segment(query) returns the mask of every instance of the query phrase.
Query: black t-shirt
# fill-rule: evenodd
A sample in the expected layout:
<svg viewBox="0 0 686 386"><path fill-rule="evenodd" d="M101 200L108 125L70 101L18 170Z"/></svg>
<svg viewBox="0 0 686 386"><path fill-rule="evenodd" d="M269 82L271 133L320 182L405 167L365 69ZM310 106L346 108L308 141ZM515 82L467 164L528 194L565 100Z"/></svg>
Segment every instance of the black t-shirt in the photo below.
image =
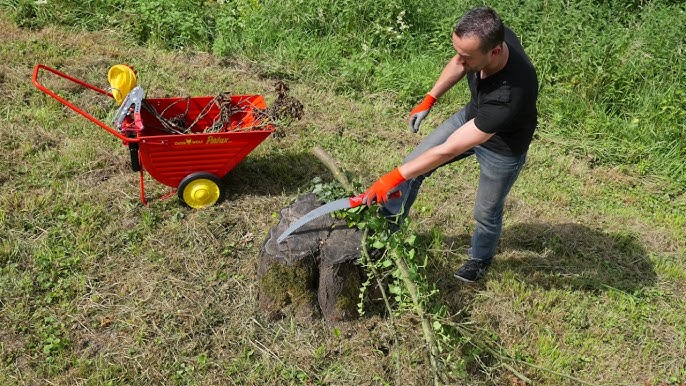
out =
<svg viewBox="0 0 686 386"><path fill-rule="evenodd" d="M467 106L467 120L474 118L476 127L486 133L494 133L493 137L480 146L504 155L521 155L527 151L537 124L537 113L536 102L538 94L538 82L536 72L517 37L510 29L505 28L505 40L509 49L509 58L504 68L498 72L484 79L480 79L480 72L466 74L471 95L471 99Z"/></svg>

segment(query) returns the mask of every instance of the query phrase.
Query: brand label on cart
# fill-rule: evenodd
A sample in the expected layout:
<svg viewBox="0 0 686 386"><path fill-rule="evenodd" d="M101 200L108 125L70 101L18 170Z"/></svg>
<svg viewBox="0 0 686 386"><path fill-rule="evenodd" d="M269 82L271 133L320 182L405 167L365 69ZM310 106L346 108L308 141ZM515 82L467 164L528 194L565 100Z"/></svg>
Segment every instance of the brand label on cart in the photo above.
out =
<svg viewBox="0 0 686 386"><path fill-rule="evenodd" d="M182 141L176 141L175 140L174 145L180 146L181 145L193 145L205 143L201 140L199 140L188 138Z"/></svg>
<svg viewBox="0 0 686 386"><path fill-rule="evenodd" d="M206 140L206 144L224 144L229 142L229 138L225 137L218 137L208 136Z"/></svg>
<svg viewBox="0 0 686 386"><path fill-rule="evenodd" d="M219 137L209 136L205 139L200 139L186 138L185 140L172 142L177 146L190 145L194 145L205 144L209 145L222 144L230 143L229 138L225 137Z"/></svg>

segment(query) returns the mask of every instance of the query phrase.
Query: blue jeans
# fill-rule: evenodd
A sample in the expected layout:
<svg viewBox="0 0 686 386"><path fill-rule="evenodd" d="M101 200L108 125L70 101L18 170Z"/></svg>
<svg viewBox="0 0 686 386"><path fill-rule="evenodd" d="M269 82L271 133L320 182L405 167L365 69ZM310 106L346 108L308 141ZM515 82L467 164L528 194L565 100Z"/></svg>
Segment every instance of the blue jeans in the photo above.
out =
<svg viewBox="0 0 686 386"><path fill-rule="evenodd" d="M476 224L468 253L471 258L490 262L494 255L501 235L503 212L506 197L517 178L526 160L526 154L515 156L502 155L480 146L476 146L446 163L451 163L475 154L480 167L478 187L475 201L474 214ZM406 181L400 185L401 197L389 200L381 210L383 215L392 221L402 222L406 218L424 179L432 174L436 169L422 175ZM466 122L466 111L462 109L444 122L431 133L404 159L403 163L407 163L420 155L430 148L445 142L449 136Z"/></svg>

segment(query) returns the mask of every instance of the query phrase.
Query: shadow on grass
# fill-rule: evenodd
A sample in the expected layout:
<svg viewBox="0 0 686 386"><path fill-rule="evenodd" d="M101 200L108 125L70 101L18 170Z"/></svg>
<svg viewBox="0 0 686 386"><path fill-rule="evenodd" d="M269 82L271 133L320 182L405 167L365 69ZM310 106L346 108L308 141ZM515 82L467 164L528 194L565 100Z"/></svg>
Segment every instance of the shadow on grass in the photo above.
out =
<svg viewBox="0 0 686 386"><path fill-rule="evenodd" d="M230 194L280 195L302 191L309 186L310 181L315 177L320 177L326 181L335 179L330 172L314 155L302 152L297 153L293 152L263 157L249 157L244 160L225 176L222 181Z"/></svg>
<svg viewBox="0 0 686 386"><path fill-rule="evenodd" d="M523 223L504 228L499 249L494 263L483 281L472 284L461 283L452 274L466 258L466 252L461 260L452 262L439 259L427 268L429 280L436 283L444 302L453 310L462 310L468 307L476 293L491 279L512 275L519 281L546 289L556 288L581 291L598 292L615 289L630 293L655 284L656 274L645 250L634 235L623 233L609 233L572 223L553 224L541 223ZM469 245L469 235L460 235L451 239L444 240L443 244L453 251L465 250Z"/></svg>
<svg viewBox="0 0 686 386"><path fill-rule="evenodd" d="M545 288L560 288L590 291L601 291L612 288L631 293L644 287L654 285L656 281L656 274L645 250L634 235L623 233L609 233L572 223L555 224L535 223L523 223L506 228L501 241L500 254L508 257L500 260L496 271L502 274L510 270L524 281Z"/></svg>
<svg viewBox="0 0 686 386"><path fill-rule="evenodd" d="M612 289L620 290L631 294L645 287L653 286L656 281L656 274L645 250L633 235L622 233L611 233L572 223L555 224L537 223L522 223L504 229L496 260L483 280L470 284L464 283L453 277L453 273L467 258L466 250L470 243L470 235L464 234L442 239L440 248L445 248L457 256L448 259L438 258L428 262L427 277L429 283L435 283L439 291L436 300L439 304L447 306L454 322L470 321L472 307L477 296L487 296L486 288L491 280L515 280L534 287L598 293ZM487 384L489 380L483 377L480 362L491 366L499 361L487 353L477 350L471 353L472 346L465 345L462 352L470 375ZM420 235L422 247L432 248L430 236Z"/></svg>

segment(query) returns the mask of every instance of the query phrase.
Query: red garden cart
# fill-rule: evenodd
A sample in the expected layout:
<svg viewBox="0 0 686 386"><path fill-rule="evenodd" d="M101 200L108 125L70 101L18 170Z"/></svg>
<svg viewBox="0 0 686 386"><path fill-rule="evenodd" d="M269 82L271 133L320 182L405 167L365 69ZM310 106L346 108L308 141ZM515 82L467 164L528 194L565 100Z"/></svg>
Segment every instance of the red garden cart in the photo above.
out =
<svg viewBox="0 0 686 386"><path fill-rule="evenodd" d="M42 64L37 64L33 74L33 84L39 89L123 141L130 151L132 170L140 172L140 199L146 205L144 185L144 170L160 183L177 189L179 200L193 208L204 208L221 201L224 195L224 187L220 180L275 130L264 112L267 106L262 95L221 95L216 97L201 97L145 99L143 90L138 86L130 91L115 114L113 127L109 126L58 95L39 82L39 73L46 71L104 95L112 97L111 93Z"/></svg>

